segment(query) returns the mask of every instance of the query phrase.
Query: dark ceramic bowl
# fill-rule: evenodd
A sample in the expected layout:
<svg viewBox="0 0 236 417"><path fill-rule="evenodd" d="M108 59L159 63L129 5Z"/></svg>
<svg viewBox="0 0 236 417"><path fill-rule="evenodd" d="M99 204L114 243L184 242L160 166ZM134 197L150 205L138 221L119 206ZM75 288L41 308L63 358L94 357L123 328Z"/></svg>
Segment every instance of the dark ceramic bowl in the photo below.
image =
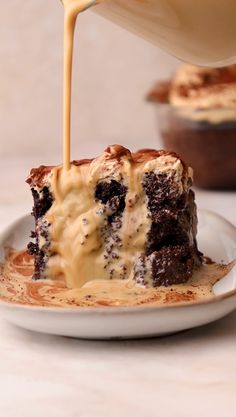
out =
<svg viewBox="0 0 236 417"><path fill-rule="evenodd" d="M188 164L194 169L194 184L202 188L228 190L236 190L236 114L234 121L232 110L222 109L213 112L212 110L191 111L191 118L189 111L178 110L167 104L158 104L158 126L163 143L165 149L178 153L183 159Z"/></svg>

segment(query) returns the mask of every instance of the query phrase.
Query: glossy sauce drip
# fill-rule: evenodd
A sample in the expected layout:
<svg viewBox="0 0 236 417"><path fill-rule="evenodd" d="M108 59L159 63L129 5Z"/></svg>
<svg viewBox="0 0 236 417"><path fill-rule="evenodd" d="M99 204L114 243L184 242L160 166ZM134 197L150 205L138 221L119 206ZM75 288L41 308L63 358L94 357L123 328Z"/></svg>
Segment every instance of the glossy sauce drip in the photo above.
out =
<svg viewBox="0 0 236 417"><path fill-rule="evenodd" d="M64 169L69 170L70 166L71 140L71 103L72 81L72 68L73 58L74 36L76 21L78 14L82 12L95 3L95 1L89 0L63 0L64 5L65 9L64 18L64 82L63 105L63 163Z"/></svg>

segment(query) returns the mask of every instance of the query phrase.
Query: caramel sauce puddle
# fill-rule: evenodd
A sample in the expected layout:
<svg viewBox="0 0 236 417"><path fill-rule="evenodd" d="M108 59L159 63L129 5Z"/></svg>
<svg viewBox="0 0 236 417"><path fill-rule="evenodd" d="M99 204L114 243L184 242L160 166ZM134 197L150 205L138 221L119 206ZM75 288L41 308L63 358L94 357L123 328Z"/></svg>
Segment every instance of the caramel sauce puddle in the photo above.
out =
<svg viewBox="0 0 236 417"><path fill-rule="evenodd" d="M156 306L185 303L196 303L205 300L209 300L215 297L213 290L213 285L219 280L229 273L235 264L235 262L225 265L217 264L206 259L202 267L196 271L188 283L166 287L153 288L129 287L126 281L92 281L84 287L76 289L69 289L61 282L57 281L45 280L33 281L32 276L34 268L33 263L33 258L25 251L18 252L13 249L6 250L6 259L4 263L0 265L0 299L6 302L32 306L69 307L103 307L147 305Z"/></svg>

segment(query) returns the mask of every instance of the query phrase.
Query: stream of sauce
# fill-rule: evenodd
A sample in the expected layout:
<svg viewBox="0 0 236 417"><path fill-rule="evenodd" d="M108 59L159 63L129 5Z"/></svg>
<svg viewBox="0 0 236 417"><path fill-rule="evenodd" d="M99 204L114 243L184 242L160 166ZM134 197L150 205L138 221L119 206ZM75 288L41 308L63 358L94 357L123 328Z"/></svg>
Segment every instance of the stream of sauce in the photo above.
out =
<svg viewBox="0 0 236 417"><path fill-rule="evenodd" d="M76 22L78 14L84 11L88 8L97 2L94 0L63 0L64 8L64 60L63 101L63 166L65 170L70 170L71 138L71 110L72 76L73 53L74 45L74 35Z"/></svg>

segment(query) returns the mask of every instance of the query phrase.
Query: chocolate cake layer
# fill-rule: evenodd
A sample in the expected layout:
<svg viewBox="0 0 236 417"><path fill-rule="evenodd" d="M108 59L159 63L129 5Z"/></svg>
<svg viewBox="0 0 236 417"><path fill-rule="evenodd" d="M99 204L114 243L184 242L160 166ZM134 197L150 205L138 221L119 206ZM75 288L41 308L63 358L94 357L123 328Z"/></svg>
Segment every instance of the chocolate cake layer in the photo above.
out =
<svg viewBox="0 0 236 417"><path fill-rule="evenodd" d="M73 162L69 171L65 172L62 167L41 167L32 170L28 179L34 198L33 214L35 218L36 228L32 235L34 242L29 243L29 251L35 258L35 279L48 278L63 280L69 288L80 287L95 279L103 279L129 280L131 284L152 287L186 282L201 262L201 254L197 251L196 234L197 219L193 193L190 188L192 184L192 172L175 153L144 149L133 154L121 146L115 145L108 148L99 158Z"/></svg>

